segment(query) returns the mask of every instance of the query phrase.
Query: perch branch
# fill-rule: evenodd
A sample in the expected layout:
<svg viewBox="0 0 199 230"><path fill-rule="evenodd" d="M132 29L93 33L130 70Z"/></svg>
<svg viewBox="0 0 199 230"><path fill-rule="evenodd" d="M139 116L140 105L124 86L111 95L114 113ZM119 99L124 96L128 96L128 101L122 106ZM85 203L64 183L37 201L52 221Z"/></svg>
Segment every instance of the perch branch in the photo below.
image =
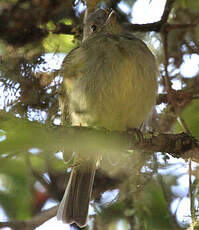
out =
<svg viewBox="0 0 199 230"><path fill-rule="evenodd" d="M32 230L44 223L46 221L55 216L57 212L58 206L55 206L45 211L41 212L37 215L32 218L32 219L25 221L12 221L0 222L0 228L9 227L15 229Z"/></svg>
<svg viewBox="0 0 199 230"><path fill-rule="evenodd" d="M135 129L127 131L118 131L98 130L88 127L48 127L45 125L35 122L31 122L24 119L16 118L9 114L2 112L0 115L1 128L5 133L5 140L0 142L0 148L2 153L12 152L23 152L34 146L43 150L52 151L62 150L63 148L71 152L78 151L80 148L84 153L85 151L92 152L117 152L119 151L124 152L125 149L140 150L150 154L153 152L164 152L169 153L173 156L178 158L181 157L185 159L192 159L199 162L199 142L189 134L183 133L178 134L148 133L141 133L139 130ZM23 131L23 135L18 135ZM13 149L13 142L15 144Z"/></svg>

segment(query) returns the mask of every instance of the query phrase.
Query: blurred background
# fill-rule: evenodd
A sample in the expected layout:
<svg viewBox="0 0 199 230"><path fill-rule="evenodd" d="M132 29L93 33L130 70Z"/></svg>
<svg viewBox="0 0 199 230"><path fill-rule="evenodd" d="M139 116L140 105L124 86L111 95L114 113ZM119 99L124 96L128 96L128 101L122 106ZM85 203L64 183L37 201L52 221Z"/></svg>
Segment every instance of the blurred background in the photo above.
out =
<svg viewBox="0 0 199 230"><path fill-rule="evenodd" d="M61 94L61 87L62 77L59 72L62 61L69 51L81 43L83 24L83 17L86 6L82 1L64 0L0 0L0 228L2 222L31 220L35 216L40 216L44 210L48 210L59 204L69 177L70 170L62 159L63 148L56 145L56 138L50 143L45 139L49 129L58 127L61 123L61 116L58 99ZM185 162L182 158L177 159L165 153L157 152L152 154L142 153L129 153L109 157L108 154L103 158L101 167L97 172L94 184L93 195L93 200L90 205L88 226L84 229L124 230L128 229L143 230L162 230L199 229L198 217L199 193L199 174L197 162ZM128 27L135 35L144 40L156 57L159 65L160 72L159 79L159 93L150 128L159 132L178 133L183 131L190 132L194 137L199 138L199 10L199 0L107 0L98 2L99 7L107 7L115 10L121 23L128 24L133 23L134 27ZM51 228L66 229L79 229L75 226L64 225L56 220L51 213L46 219L28 229L34 229L43 230ZM170 13L168 18L161 18L167 9ZM172 90L168 91L165 79L168 81ZM14 224L11 229L25 229ZM72 153L66 155L70 164Z"/></svg>

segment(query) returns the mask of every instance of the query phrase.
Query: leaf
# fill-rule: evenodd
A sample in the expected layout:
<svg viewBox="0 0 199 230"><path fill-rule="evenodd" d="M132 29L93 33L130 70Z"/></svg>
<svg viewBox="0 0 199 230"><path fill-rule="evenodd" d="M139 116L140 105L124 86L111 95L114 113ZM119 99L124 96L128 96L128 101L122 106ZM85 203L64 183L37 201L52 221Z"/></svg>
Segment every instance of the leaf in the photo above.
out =
<svg viewBox="0 0 199 230"><path fill-rule="evenodd" d="M6 213L10 218L19 219L26 219L31 216L31 211L30 209L32 200L32 196L29 189L29 180L27 172L27 168L24 161L23 157L18 157L13 159L5 158L1 158L0 167L0 179L2 186L1 185L0 196L0 203L4 209Z"/></svg>
<svg viewBox="0 0 199 230"><path fill-rule="evenodd" d="M172 229L170 216L167 201L166 201L164 196L162 190L158 184L154 183L149 183L145 188L143 192L139 196L137 201L136 199L136 204L138 212L138 214L143 222L143 225L146 227L143 229L150 230L154 230L159 229L163 230Z"/></svg>
<svg viewBox="0 0 199 230"><path fill-rule="evenodd" d="M194 137L199 138L199 131L198 127L199 123L199 100L193 100L191 104L186 108L182 115L182 116L185 121L187 125L189 130ZM176 123L175 130L177 132L182 132L183 130L183 128L178 124L180 123Z"/></svg>
<svg viewBox="0 0 199 230"><path fill-rule="evenodd" d="M48 53L52 53L57 52L66 53L70 51L70 50L76 46L76 43L74 41L74 36L72 35L64 35L62 34L58 35L54 34L50 34L45 40L44 38L43 45L44 47L46 52Z"/></svg>

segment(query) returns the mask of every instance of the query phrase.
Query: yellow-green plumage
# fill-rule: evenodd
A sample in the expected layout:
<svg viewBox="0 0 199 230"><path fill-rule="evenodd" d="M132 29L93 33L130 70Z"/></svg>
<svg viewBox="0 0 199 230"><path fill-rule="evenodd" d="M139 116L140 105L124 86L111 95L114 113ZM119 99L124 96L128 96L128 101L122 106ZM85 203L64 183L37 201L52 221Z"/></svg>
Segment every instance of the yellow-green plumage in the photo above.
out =
<svg viewBox="0 0 199 230"><path fill-rule="evenodd" d="M68 90L70 104L69 109L71 115L72 125L84 125L103 127L112 130L124 130L128 128L138 127L145 119L151 108L155 104L157 85L157 71L154 57L143 42L133 36L103 35L99 35L96 40L95 37L85 41L80 48L76 49L68 58L73 58L75 53L75 60L78 64L74 71L79 68L76 77L67 78L67 71L64 73L66 77L64 81ZM84 66L79 65L83 60ZM69 69L71 69L73 65L76 66L74 62ZM69 73L71 77L73 74Z"/></svg>
<svg viewBox="0 0 199 230"><path fill-rule="evenodd" d="M62 68L65 90L69 101L68 109L72 125L91 126L95 126L105 128L111 130L125 130L129 128L138 128L146 118L155 103L157 88L157 67L155 59L153 55L144 43L139 39L130 34L125 33L116 21L115 15L102 10L99 10L90 16L86 23L86 34L82 45L69 53L64 62ZM73 172L63 201L60 207L63 207L59 210L58 218L71 223L75 222L80 226L85 226L86 220L87 212L81 213L81 207L79 207L80 217L77 216L78 209L76 208L80 202L87 208L90 197L94 171L92 166L91 175L81 188L76 184L81 183L83 177L81 171L84 175L84 166L78 168L81 176L75 177ZM81 193L74 193L75 189L84 191L84 193L81 198ZM96 25L96 31L91 31L92 25ZM68 213L62 210L69 206ZM85 193L86 187L89 193ZM85 165L90 163L85 161ZM69 202L69 192L71 197Z"/></svg>

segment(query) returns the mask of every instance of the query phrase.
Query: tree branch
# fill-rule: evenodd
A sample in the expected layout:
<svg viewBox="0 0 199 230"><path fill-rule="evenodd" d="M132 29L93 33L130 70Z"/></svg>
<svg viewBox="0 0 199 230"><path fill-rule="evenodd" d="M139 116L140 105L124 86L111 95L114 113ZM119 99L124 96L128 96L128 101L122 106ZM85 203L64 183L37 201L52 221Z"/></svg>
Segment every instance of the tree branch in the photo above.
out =
<svg viewBox="0 0 199 230"><path fill-rule="evenodd" d="M167 0L165 6L164 11L162 15L161 20L160 20L162 24L166 23L167 21L172 8L172 6L175 1L176 0Z"/></svg>
<svg viewBox="0 0 199 230"><path fill-rule="evenodd" d="M124 26L127 30L132 31L138 31L147 32L151 31L160 32L164 26L166 31L172 30L175 29L184 29L193 27L197 26L198 23L197 22L190 24L192 23L184 24L169 24L167 23L170 12L172 8L172 6L175 1L176 0L167 0L166 4L165 5L164 11L160 20L156 22L152 23L141 24L137 24L125 23ZM70 25L66 25L62 23L58 24L57 23L57 27L53 33L58 34L62 33L67 34L74 34L73 29L74 28ZM97 3L95 2L100 2L97 0L96 1L90 1L89 6L90 7L94 9L94 5L95 7Z"/></svg>
<svg viewBox="0 0 199 230"><path fill-rule="evenodd" d="M0 112L1 129L5 132L5 140L0 142L1 153L13 152L17 153L26 151L34 146L43 150L54 151L64 149L70 152L79 151L81 148L81 152L117 152L119 151L124 152L125 149L140 150L147 153L158 152L166 152L177 158L181 157L185 159L191 158L199 162L199 141L188 134L182 133L178 134L146 133L142 133L137 129L126 131L120 131L98 130L88 127L48 127L45 125L35 122L31 122L25 119L16 118L11 115L4 113L3 117Z"/></svg>
<svg viewBox="0 0 199 230"><path fill-rule="evenodd" d="M140 24L124 23L123 25L126 30L134 32L135 31L148 32L152 31L157 32L161 32L164 26L164 30L167 31L168 31L176 29L182 29L191 28L197 26L198 22L183 24L171 24L167 23L170 12L171 12L172 6L175 1L176 0L167 0L163 13L160 20L156 22L152 23ZM60 23L57 27L55 31L52 32L56 34L62 33L67 34L74 34L73 30L73 27L69 25L67 25ZM100 0L94 0L96 1L91 1L88 3L92 5L89 5L89 7L93 9L99 1Z"/></svg>
<svg viewBox="0 0 199 230"><path fill-rule="evenodd" d="M9 227L15 229L32 230L44 223L46 221L55 216L57 212L58 206L55 206L45 211L41 212L37 215L32 218L31 220L25 221L14 221L0 222L0 228L7 227Z"/></svg>
<svg viewBox="0 0 199 230"><path fill-rule="evenodd" d="M66 25L62 23L57 23L57 25L55 20L56 28L52 31L47 30L45 26L43 30L40 26L40 22L38 26L37 23L32 23L31 20L28 20L26 18L33 17L35 13L29 14L29 10L24 10L21 14L21 7L17 8L15 5L15 9L17 14L25 16L25 20L23 17L19 18L21 23L20 25L23 29L20 28L22 32L20 33L14 28L18 28L18 25L11 28L7 26L9 24L4 22L9 21L11 25L9 14L5 9L0 15L2 23L0 25L0 33L1 37L9 43L15 45L21 46L27 43L34 41L39 41L45 37L51 32L55 34L75 34L74 27L78 24L72 25ZM126 29L133 32L136 31L148 32L150 31L161 32L163 28L167 30L188 28L198 25L198 21L191 24L182 24L184 25L178 24L173 25L167 23L170 11L175 0L167 0L161 19L157 22L144 24L134 24L128 23L124 25ZM93 9L97 4L101 0L87 1L88 8ZM67 14L68 18L72 18L76 22L78 17L73 16L75 15ZM43 18L47 13L49 18L48 10L43 12ZM63 5L65 8L69 6L66 1ZM26 25L26 21L31 21L30 25ZM17 20L15 20L12 24L15 24ZM10 8L14 7L12 4ZM14 36L10 36L11 33ZM62 9L59 10L62 12Z"/></svg>
<svg viewBox="0 0 199 230"><path fill-rule="evenodd" d="M160 20L156 22L152 23L142 24L129 24L125 26L126 28L127 29L133 31L141 31L145 32L150 31L160 32L164 26L167 22L170 12L172 8L172 6L175 0L167 0L166 4L165 5L164 11Z"/></svg>
<svg viewBox="0 0 199 230"><path fill-rule="evenodd" d="M186 89L178 90L173 90L173 93L175 97L174 99L176 104L178 104L180 106L184 106L190 104L192 100L197 99L199 99L198 93L199 95L199 89L197 93L197 91L191 88L184 88ZM162 103L169 103L168 98L168 94L166 93L161 93L163 94L158 94L158 97L156 103L158 105Z"/></svg>

